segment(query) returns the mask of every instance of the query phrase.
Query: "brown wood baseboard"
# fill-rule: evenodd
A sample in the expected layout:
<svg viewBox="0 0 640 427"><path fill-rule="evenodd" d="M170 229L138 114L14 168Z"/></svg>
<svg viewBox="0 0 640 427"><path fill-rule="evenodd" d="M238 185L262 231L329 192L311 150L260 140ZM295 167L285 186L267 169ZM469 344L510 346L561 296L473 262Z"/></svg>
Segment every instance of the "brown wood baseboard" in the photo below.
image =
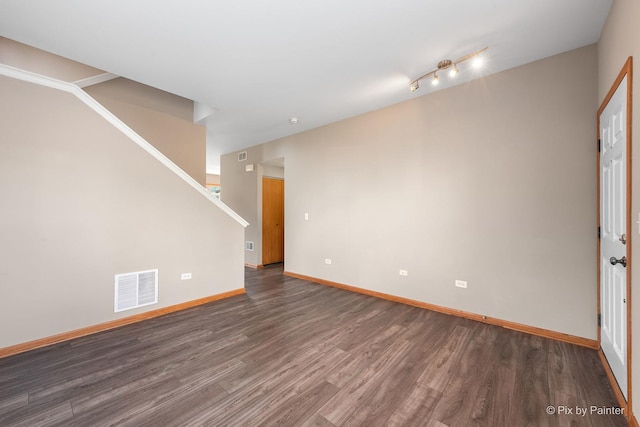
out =
<svg viewBox="0 0 640 427"><path fill-rule="evenodd" d="M247 263L245 263L245 266L250 268L259 269L263 269L264 267L265 266L261 264L255 265Z"/></svg>
<svg viewBox="0 0 640 427"><path fill-rule="evenodd" d="M601 348L599 348L598 353L601 363L602 364L606 374L619 406L619 407L624 408L624 415L628 420L630 424L635 417L630 416L628 403L624 397L620 388L616 380L608 362ZM637 426L637 420L636 423Z"/></svg>
<svg viewBox="0 0 640 427"><path fill-rule="evenodd" d="M380 298L442 313L456 316L502 327L534 335L569 343L593 349L599 349L598 341L563 333L527 325L468 312L410 299L370 290L334 282L287 271L284 271L284 275L312 282Z"/></svg>
<svg viewBox="0 0 640 427"><path fill-rule="evenodd" d="M2 358L58 343L108 330L138 322L161 316L178 311L183 310L233 296L240 295L245 293L245 288L234 290L162 308L91 326L19 344L3 348L0 348L0 358Z"/></svg>

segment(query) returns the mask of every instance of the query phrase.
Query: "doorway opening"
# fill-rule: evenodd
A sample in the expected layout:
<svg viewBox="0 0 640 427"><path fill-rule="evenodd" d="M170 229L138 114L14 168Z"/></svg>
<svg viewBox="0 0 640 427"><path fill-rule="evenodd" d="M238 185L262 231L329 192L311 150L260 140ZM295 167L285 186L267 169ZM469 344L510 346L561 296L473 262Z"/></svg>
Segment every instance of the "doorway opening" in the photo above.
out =
<svg viewBox="0 0 640 427"><path fill-rule="evenodd" d="M285 256L285 199L284 158L280 158L263 163L259 166L259 170L261 177L261 192L262 196L261 207L262 265L267 265L284 262Z"/></svg>
<svg viewBox="0 0 640 427"><path fill-rule="evenodd" d="M598 337L602 359L619 400L630 402L631 388L631 277L630 273L631 251L631 89L631 58L629 58L604 100L597 113L598 129L598 263L597 269L598 287Z"/></svg>

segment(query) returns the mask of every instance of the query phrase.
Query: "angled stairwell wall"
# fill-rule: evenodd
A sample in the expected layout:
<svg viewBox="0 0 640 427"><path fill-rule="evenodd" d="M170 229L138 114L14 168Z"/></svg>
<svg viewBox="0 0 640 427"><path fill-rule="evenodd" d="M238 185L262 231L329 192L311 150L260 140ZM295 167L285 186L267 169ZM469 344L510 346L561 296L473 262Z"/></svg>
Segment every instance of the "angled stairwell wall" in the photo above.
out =
<svg viewBox="0 0 640 427"><path fill-rule="evenodd" d="M139 134L202 185L206 185L206 127L193 122L194 101L124 78L116 78L84 89L87 93Z"/></svg>
<svg viewBox="0 0 640 427"><path fill-rule="evenodd" d="M206 183L205 173L206 167L206 131L204 126L194 123L193 119L194 109L193 101L86 65L18 42L4 37L0 37L0 64L6 65L78 85L86 92L178 166L202 185Z"/></svg>
<svg viewBox="0 0 640 427"><path fill-rule="evenodd" d="M67 84L53 81L52 88L10 77L0 75L0 284L0 349L145 312L243 288L244 220L207 193L205 189L120 122L120 129L105 119L110 114L87 96L82 100L80 90L68 92ZM114 275L157 268L159 272L159 304L114 314ZM192 273L192 280L181 281L181 273Z"/></svg>

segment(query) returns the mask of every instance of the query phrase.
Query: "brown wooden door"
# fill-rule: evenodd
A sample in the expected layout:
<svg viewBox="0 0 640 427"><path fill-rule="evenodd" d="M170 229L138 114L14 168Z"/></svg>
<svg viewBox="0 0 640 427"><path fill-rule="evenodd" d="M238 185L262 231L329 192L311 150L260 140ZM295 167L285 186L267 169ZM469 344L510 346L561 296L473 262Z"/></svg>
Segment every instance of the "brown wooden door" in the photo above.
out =
<svg viewBox="0 0 640 427"><path fill-rule="evenodd" d="M263 195L262 216L262 264L265 265L284 261L284 180L265 177L263 177L262 188Z"/></svg>

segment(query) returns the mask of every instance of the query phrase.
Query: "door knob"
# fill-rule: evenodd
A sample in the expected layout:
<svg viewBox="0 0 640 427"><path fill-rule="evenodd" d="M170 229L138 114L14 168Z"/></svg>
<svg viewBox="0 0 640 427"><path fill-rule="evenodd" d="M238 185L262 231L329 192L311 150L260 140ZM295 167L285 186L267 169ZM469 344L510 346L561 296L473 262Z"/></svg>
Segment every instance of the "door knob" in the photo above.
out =
<svg viewBox="0 0 640 427"><path fill-rule="evenodd" d="M626 234L622 234L620 238L619 237L619 241L623 244L626 244Z"/></svg>
<svg viewBox="0 0 640 427"><path fill-rule="evenodd" d="M617 259L615 257L611 257L610 260L611 265L622 264L623 267L626 267L627 263L626 256L621 257L623 258Z"/></svg>

